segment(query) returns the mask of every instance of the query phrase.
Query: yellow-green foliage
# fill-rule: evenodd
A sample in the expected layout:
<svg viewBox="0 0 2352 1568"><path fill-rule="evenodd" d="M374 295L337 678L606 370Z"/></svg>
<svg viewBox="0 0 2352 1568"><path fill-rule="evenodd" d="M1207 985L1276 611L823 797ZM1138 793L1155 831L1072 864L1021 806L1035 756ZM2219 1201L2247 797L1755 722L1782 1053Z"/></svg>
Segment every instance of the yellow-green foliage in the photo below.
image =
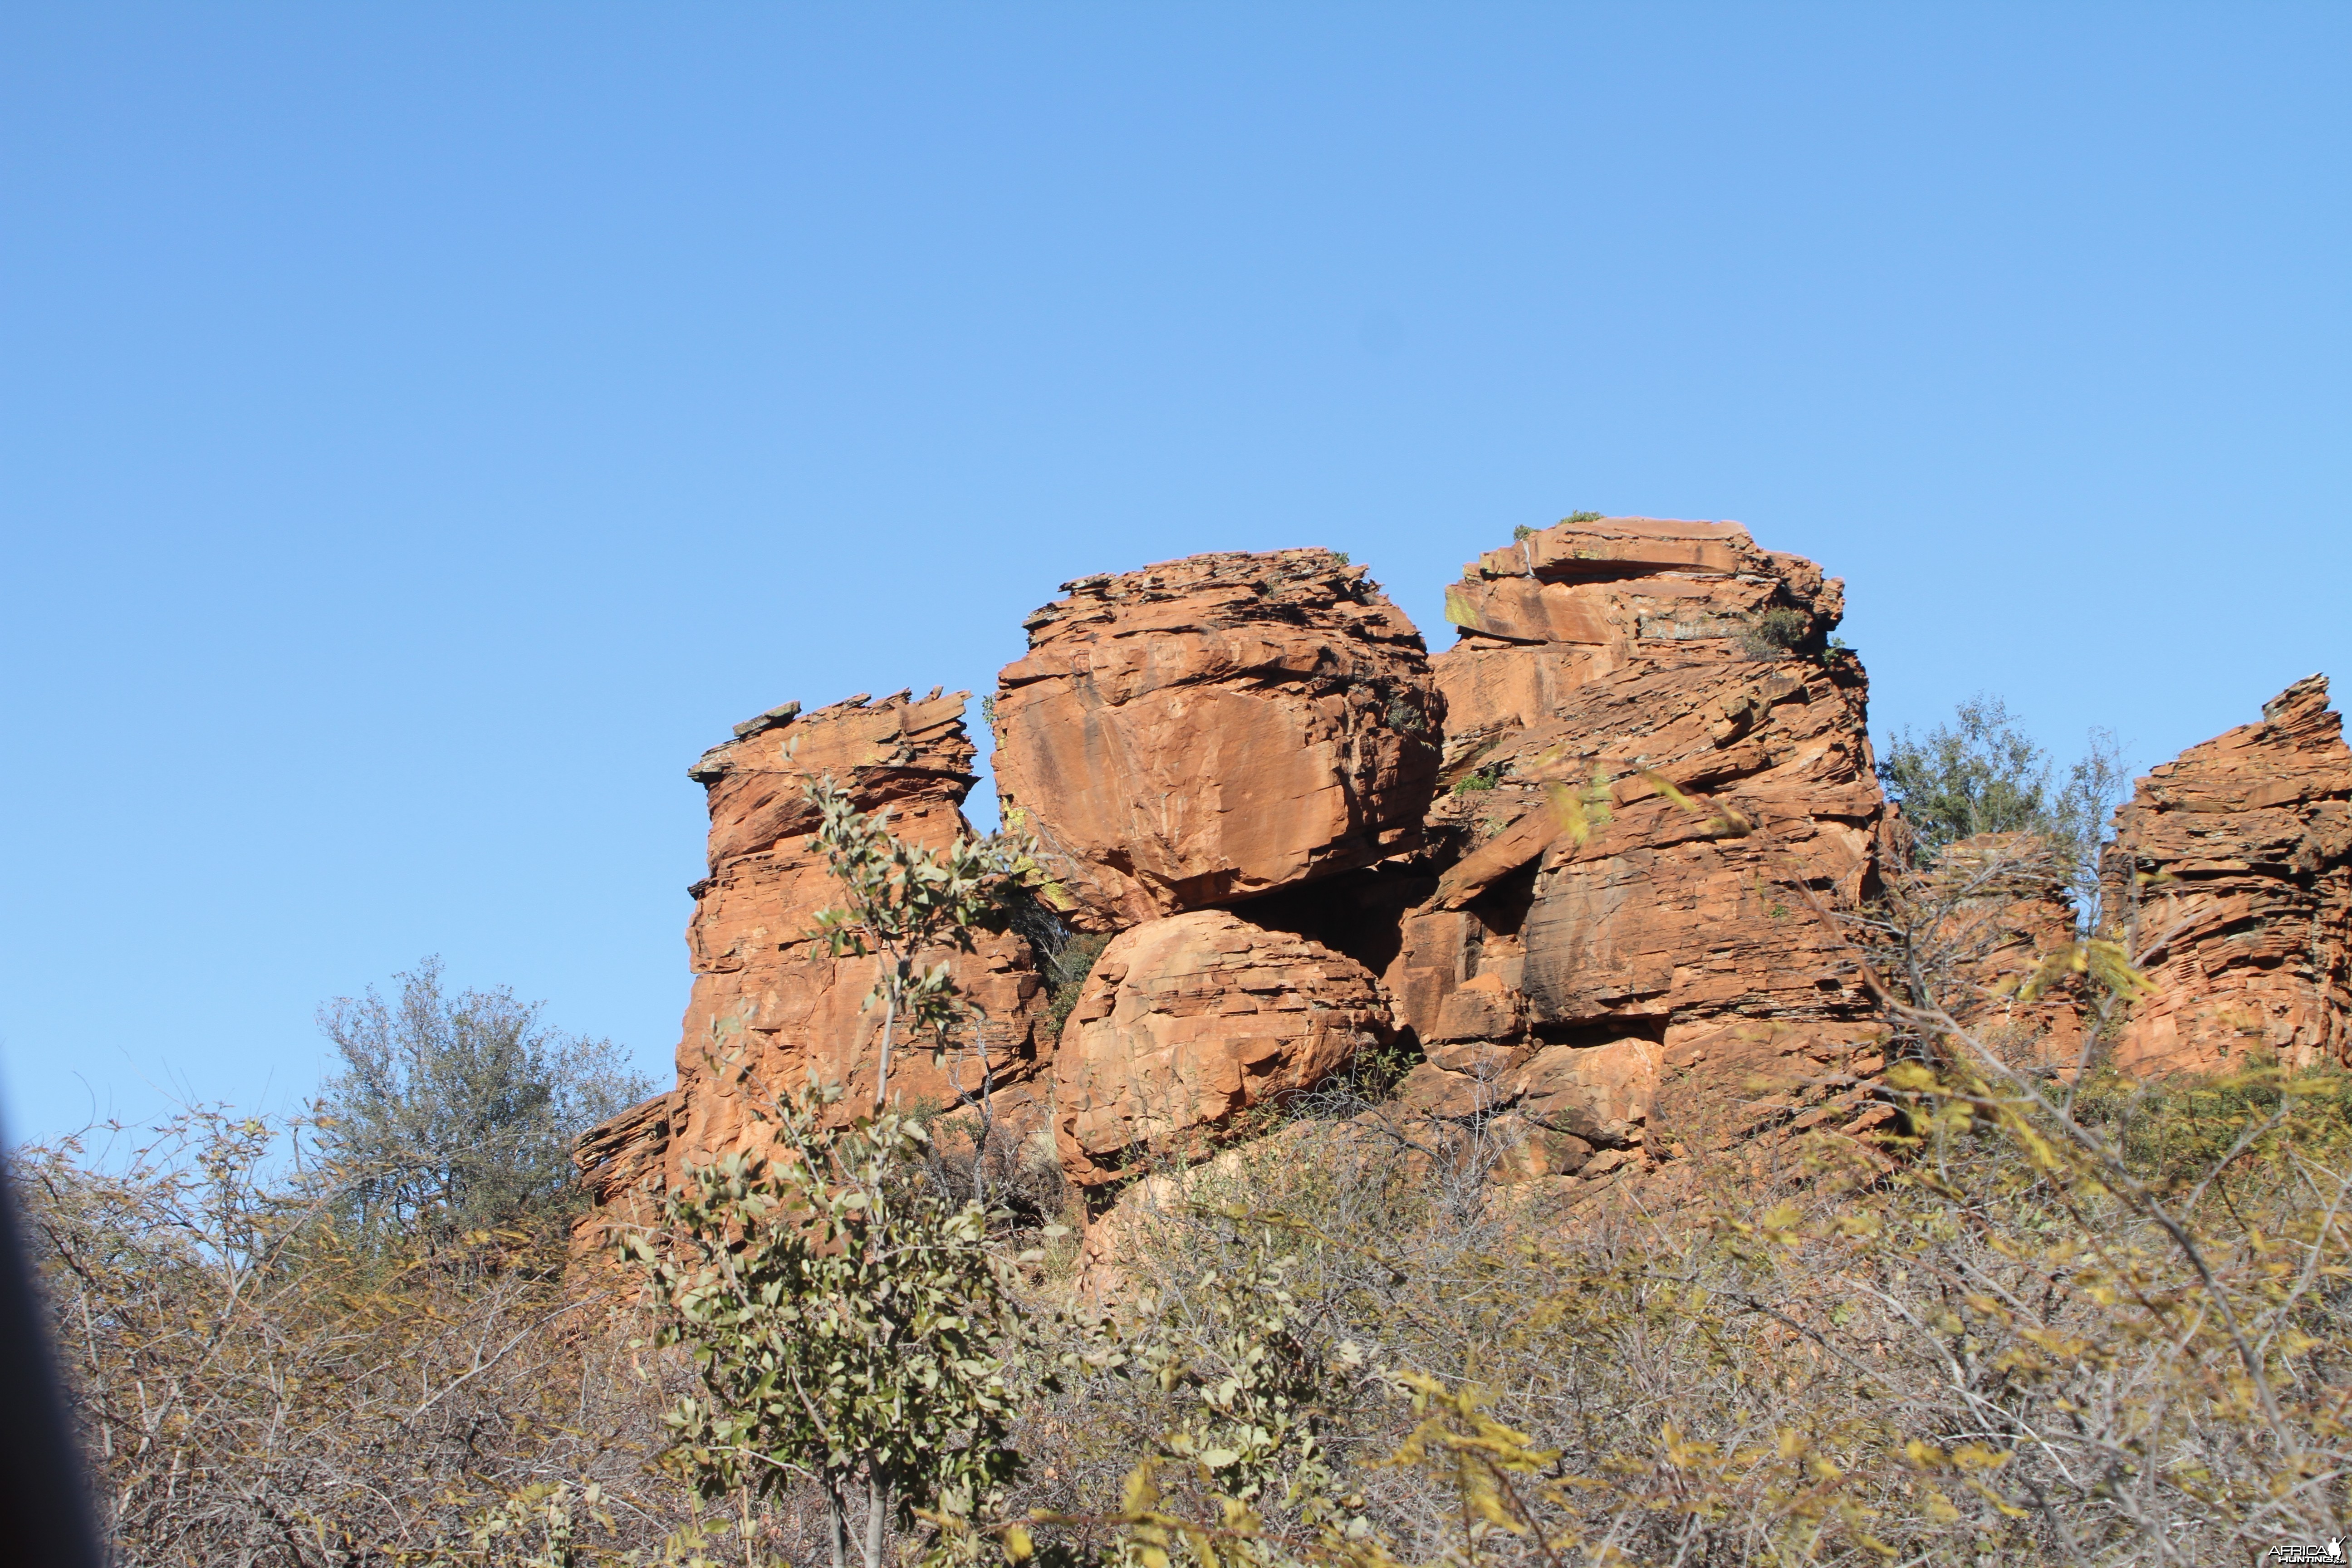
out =
<svg viewBox="0 0 2352 1568"><path fill-rule="evenodd" d="M1280 1156L1235 1174L1270 1205L1238 1225L1208 1205L1163 1223L1133 1271L1176 1297L1220 1272L1250 1227L1281 1237L1289 1289L1327 1345L1351 1347L1321 1394L1336 1465L1320 1518L1275 1507L1252 1511L1250 1552L1295 1560L1785 1563L2238 1561L2267 1543L2341 1533L2347 1460L2343 1163L2346 1095L2339 1075L2139 1090L2069 1117L2055 1099L1961 1070L1916 1068L1904 1077L1915 1132L1897 1160L1825 1138L1806 1172L1769 1191L1664 1217L1592 1215L1568 1229L1507 1217L1507 1197L1451 1212L1389 1152L1336 1128L1286 1140ZM1177 1531L1159 1522L1164 1550L1210 1560L1231 1500L1213 1497ZM1038 1499L1054 1517L1134 1531L1134 1510L1087 1517L1073 1497Z"/></svg>

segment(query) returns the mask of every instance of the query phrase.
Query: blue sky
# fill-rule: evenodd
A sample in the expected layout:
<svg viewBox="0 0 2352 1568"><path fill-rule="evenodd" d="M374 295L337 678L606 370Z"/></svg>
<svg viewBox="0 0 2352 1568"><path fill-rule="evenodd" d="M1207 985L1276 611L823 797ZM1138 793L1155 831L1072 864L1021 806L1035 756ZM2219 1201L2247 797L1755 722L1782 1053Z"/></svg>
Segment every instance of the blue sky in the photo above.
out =
<svg viewBox="0 0 2352 1568"><path fill-rule="evenodd" d="M1201 551L1321 543L1352 552L1442 647L1441 587L1474 552L1578 509L1733 520L1844 576L1881 734L1994 690L2062 755L2106 723L2143 766L2233 724L2315 668L2351 679L2347 285L2352 274L2352 11L2343 6L11 6L0 19L0 1112L19 1137L191 1099L289 1106L321 1070L313 1009L436 952L460 983L512 984L563 1026L621 1039L664 1082L688 981L681 936L705 821L683 767L736 721L777 703L940 684L984 690L1059 581Z"/></svg>

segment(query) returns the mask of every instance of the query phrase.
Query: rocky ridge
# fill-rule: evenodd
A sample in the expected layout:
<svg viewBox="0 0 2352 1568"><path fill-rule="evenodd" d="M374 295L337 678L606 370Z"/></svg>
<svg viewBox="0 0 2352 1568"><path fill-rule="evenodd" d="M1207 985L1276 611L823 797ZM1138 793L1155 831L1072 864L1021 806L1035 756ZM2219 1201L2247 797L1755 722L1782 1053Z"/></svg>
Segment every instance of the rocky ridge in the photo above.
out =
<svg viewBox="0 0 2352 1568"><path fill-rule="evenodd" d="M1037 837L1070 926L1112 935L1056 1037L1045 1037L1036 954L1009 933L953 962L982 1007L1002 1121L1017 1131L1050 1125L1065 1176L1115 1236L1114 1202L1138 1170L1181 1168L1255 1131L1266 1109L1370 1059L1403 1074L1367 1120L1435 1148L1462 1133L1524 1200L1570 1205L1706 1148L1761 1160L1794 1133L1864 1131L1892 1116L1874 1093L1885 1037L1839 924L1895 867L1902 831L1874 777L1861 662L1834 643L1843 585L1801 557L1760 549L1739 524L1580 517L1474 559L1446 597L1458 641L1435 658L1361 569L1327 550L1212 555L1075 581L1028 620L1029 651L1002 672L991 715L1006 822ZM688 933L696 977L679 1050L679 1087L582 1139L583 1179L608 1215L695 1160L755 1141L740 1072L783 1088L815 1073L871 1093L871 961L832 961L806 935L835 892L814 846L805 782L827 773L920 844L948 843L973 778L961 693L763 713L695 765L711 807L710 863ZM2158 965L2158 994L2134 1015L2116 1058L2146 1070L2211 1067L2250 1037L2300 1061L2345 1055L2352 763L2317 679L2293 687L2251 724L2156 770L2119 817L2108 896ZM2027 968L2073 939L2063 887L2026 879L1973 899L1979 969ZM2001 1026L2046 1068L2080 1053L2080 1022L2064 1005L2007 1002ZM955 1089L919 1055L892 1075L902 1094L947 1102ZM1956 876L1976 851L2006 864L1995 844L1946 852Z"/></svg>

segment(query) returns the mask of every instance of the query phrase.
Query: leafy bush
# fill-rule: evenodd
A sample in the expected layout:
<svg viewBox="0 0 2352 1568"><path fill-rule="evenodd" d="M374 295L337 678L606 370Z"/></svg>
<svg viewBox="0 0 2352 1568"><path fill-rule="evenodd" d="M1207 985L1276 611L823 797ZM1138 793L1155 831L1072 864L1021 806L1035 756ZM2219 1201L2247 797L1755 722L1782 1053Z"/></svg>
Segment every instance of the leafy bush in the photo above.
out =
<svg viewBox="0 0 2352 1568"><path fill-rule="evenodd" d="M1025 1368L1017 1358L1023 1331L1006 1252L990 1245L986 1212L975 1202L954 1203L922 1180L919 1153L929 1139L915 1119L889 1110L844 1128L823 1126L820 1112L839 1092L811 1088L760 1116L775 1130L775 1159L739 1152L688 1172L687 1187L669 1197L660 1232L627 1236L622 1251L643 1269L662 1322L656 1343L688 1345L701 1387L663 1417L676 1439L665 1460L708 1500L773 1494L798 1481L814 1480L825 1505L832 1563L880 1568L891 1531L940 1506L963 1518L987 1503L1019 1464L1004 1440Z"/></svg>
<svg viewBox="0 0 2352 1568"><path fill-rule="evenodd" d="M1451 785L1451 792L1457 795L1491 791L1498 785L1501 776L1501 763L1492 763L1466 774Z"/></svg>

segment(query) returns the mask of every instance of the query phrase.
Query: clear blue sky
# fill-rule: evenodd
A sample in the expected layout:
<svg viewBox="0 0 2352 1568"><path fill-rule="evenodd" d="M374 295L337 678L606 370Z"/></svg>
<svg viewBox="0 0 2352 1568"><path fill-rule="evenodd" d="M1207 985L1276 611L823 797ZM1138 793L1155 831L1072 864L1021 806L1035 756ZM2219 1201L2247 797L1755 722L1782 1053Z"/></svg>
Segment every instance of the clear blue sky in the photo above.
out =
<svg viewBox="0 0 2352 1568"><path fill-rule="evenodd" d="M2235 723L2315 668L2350 682L2352 8L2342 5L1141 6L16 5L0 17L0 1107L19 1137L187 1097L287 1106L321 1069L313 1008L437 951L459 982L511 984L564 1026L623 1039L664 1083L688 980L682 938L705 821L683 767L734 721L784 700L989 683L1062 579L1203 551L1327 543L1363 560L1441 646L1440 587L1473 552L1577 509L1732 520L1844 575L1882 734L1996 690L2061 753L2105 722L2143 766Z"/></svg>

